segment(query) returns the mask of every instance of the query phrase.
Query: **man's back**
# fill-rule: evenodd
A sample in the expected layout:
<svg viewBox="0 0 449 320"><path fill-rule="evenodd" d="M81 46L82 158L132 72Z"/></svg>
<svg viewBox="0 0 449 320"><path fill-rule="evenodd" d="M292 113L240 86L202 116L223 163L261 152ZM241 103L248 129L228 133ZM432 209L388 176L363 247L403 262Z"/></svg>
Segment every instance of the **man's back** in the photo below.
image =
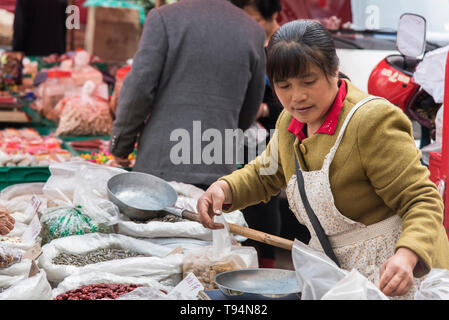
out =
<svg viewBox="0 0 449 320"><path fill-rule="evenodd" d="M254 119L262 99L264 84L265 59L263 49L264 31L242 11L225 0L184 0L179 3L165 6L149 14L139 51L136 55L131 74L125 81L123 95L120 100L114 133L125 134L126 127L134 116L128 113L141 114L133 120L142 120L143 111L138 109L144 108L152 113L141 134L139 150L135 170L151 173L166 179L198 184L209 184L219 177L235 169L235 164L224 164L224 153L218 164L205 165L203 159L198 163L199 154L209 142L201 142L201 151L194 147L200 137L194 135L193 131L194 122L201 127L201 132L210 129L217 129L225 138L224 129L246 129ZM186 129L190 136L190 160L174 165L171 151L178 141L170 141L170 137L175 129ZM140 102L150 105L144 106L137 104L133 87L154 93Z"/></svg>

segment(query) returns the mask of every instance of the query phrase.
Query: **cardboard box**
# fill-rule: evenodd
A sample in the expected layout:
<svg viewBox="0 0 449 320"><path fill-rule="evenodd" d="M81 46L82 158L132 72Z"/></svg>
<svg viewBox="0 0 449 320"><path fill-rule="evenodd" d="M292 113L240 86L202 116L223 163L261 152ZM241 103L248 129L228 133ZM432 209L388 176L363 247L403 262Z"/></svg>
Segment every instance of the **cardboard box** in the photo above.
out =
<svg viewBox="0 0 449 320"><path fill-rule="evenodd" d="M128 59L133 57L137 51L142 31L142 27L140 20L139 11L135 9L119 8L93 7L89 7L88 12L85 42L85 49L91 54L99 57L106 62L119 63L124 63Z"/></svg>

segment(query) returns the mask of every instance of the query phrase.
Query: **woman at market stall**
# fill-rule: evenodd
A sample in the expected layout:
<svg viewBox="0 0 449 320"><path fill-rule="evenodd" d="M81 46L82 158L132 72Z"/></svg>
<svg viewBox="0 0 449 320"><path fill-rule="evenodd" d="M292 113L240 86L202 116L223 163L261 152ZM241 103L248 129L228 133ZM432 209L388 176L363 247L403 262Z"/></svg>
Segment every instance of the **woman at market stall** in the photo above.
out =
<svg viewBox="0 0 449 320"><path fill-rule="evenodd" d="M349 80L338 78L339 62L330 33L320 23L309 20L297 20L283 25L270 40L267 57L267 73L276 95L284 108L276 124L276 131L264 153L242 169L221 178L210 186L198 202L197 208L203 225L212 229L221 228L221 224L213 223L213 215L220 214L224 204L227 210L236 210L268 199L285 188L291 208L299 222L307 226L311 234L310 247L323 251L299 193L298 182L305 187L308 202L315 213L330 243L339 265L346 270L356 269L374 283L387 295L412 298L421 277L427 274L431 268L449 268L449 244L443 225L443 202L435 186L429 179L429 172L420 162L421 154L414 142L411 123L402 111L384 99L371 96L355 87Z"/></svg>
<svg viewBox="0 0 449 320"><path fill-rule="evenodd" d="M271 37L279 27L276 19L281 11L281 5L280 0L230 0L234 5L242 9L262 27L265 31L266 38L264 46L266 48ZM281 220L279 206L279 196L273 196L267 204L263 202L246 208L242 210L249 227L275 235L279 235L281 231ZM257 116L258 123L255 127L262 128L266 130L267 135L265 143L256 146L258 155L268 143L270 130L274 130L277 119L282 110L282 106L275 100L267 76L266 78L264 97ZM264 268L273 268L275 263L275 247L249 239L242 244L258 248L259 258L259 267ZM250 157L249 146L245 145L244 156L245 164L252 160Z"/></svg>
<svg viewBox="0 0 449 320"><path fill-rule="evenodd" d="M14 227L15 220L9 213L6 207L0 205L0 235L5 235L9 233Z"/></svg>

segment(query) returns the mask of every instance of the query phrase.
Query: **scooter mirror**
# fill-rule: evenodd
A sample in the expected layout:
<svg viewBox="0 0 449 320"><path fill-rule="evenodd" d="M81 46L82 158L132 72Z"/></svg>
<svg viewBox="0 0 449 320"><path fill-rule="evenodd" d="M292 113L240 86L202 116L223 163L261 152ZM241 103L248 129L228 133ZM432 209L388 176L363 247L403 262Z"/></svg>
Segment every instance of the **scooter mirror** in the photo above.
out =
<svg viewBox="0 0 449 320"><path fill-rule="evenodd" d="M396 45L399 52L406 57L419 58L424 54L426 42L426 22L425 18L419 15L409 13L405 13L400 16L397 32Z"/></svg>

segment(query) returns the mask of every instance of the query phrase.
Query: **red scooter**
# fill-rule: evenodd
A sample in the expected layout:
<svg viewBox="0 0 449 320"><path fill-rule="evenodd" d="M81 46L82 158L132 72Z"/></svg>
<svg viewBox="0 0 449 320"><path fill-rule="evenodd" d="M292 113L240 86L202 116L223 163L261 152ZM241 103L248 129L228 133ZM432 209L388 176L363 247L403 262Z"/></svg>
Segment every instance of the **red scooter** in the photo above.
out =
<svg viewBox="0 0 449 320"><path fill-rule="evenodd" d="M405 112L410 119L419 123L421 127L420 149L421 148L431 143L431 138L435 140L435 118L438 110L442 104L435 103L434 99L415 82L413 78L413 74L418 64L422 59L424 55L426 43L426 21L424 17L415 14L405 13L400 17L397 31L396 46L400 54L390 55L381 61L373 70L368 80L368 93L385 98L397 106Z"/></svg>

